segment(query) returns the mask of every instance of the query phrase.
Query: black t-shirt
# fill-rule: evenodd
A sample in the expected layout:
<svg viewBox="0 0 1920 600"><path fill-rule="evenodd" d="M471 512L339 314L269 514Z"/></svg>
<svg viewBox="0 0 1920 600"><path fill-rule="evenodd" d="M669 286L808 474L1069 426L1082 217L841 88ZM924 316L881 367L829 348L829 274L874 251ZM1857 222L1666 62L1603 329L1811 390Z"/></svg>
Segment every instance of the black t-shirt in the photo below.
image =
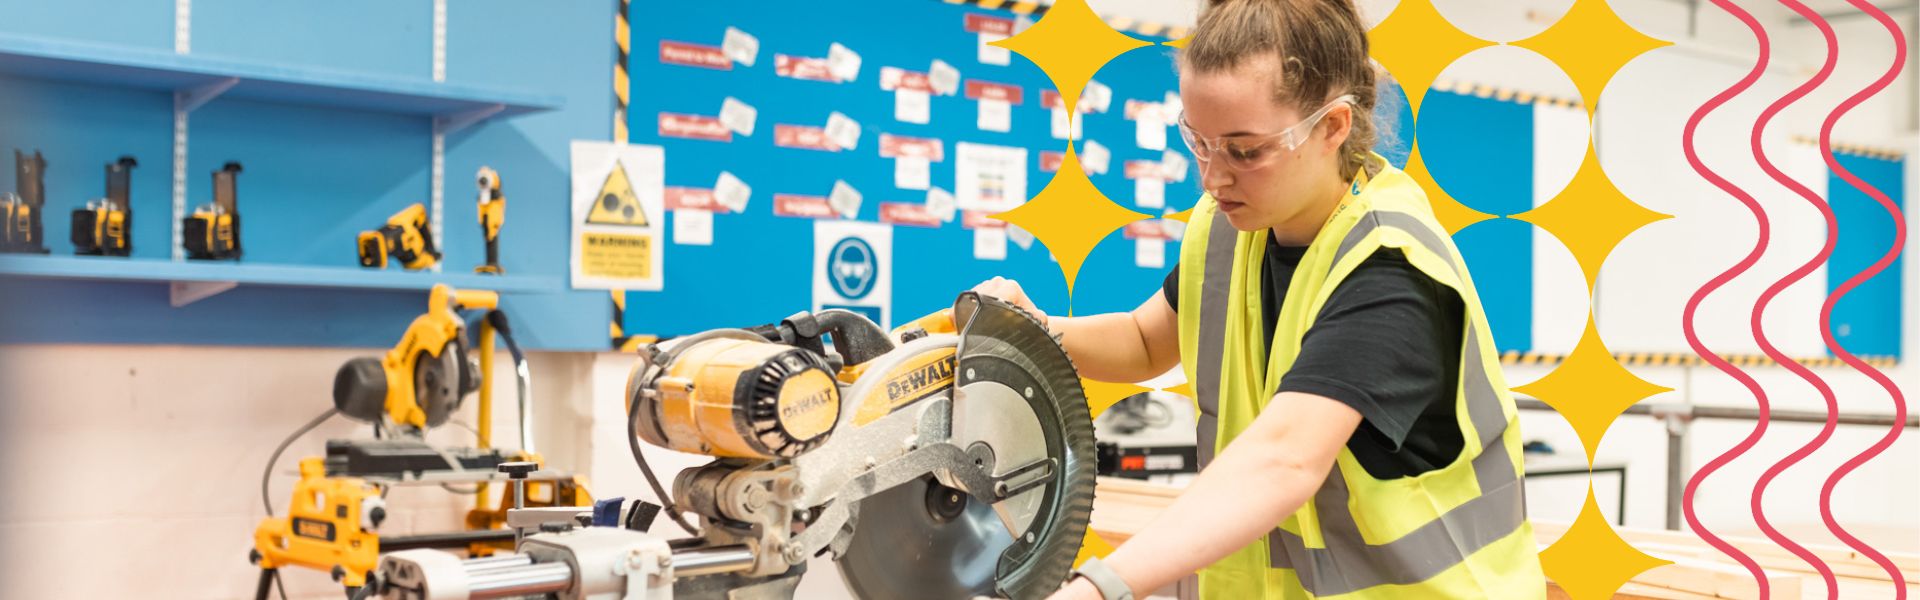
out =
<svg viewBox="0 0 1920 600"><path fill-rule="evenodd" d="M1362 413L1364 420L1347 445L1361 465L1375 478L1390 479L1421 474L1450 464L1459 455L1464 443L1455 415L1465 311L1458 293L1426 276L1397 249L1383 248L1362 262L1334 291L1303 338L1301 350L1280 384L1279 390L1309 393L1334 399ZM1262 277L1265 336L1269 349L1283 299L1306 248L1282 246L1269 237ZM1179 272L1177 265L1165 280L1163 291L1169 304L1177 309Z"/></svg>

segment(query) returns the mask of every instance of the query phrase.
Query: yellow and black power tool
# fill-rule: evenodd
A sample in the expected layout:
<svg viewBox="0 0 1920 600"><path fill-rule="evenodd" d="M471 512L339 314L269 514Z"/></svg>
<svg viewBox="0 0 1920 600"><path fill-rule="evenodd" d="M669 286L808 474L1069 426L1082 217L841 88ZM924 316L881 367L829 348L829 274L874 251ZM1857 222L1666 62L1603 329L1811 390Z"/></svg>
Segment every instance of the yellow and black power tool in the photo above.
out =
<svg viewBox="0 0 1920 600"><path fill-rule="evenodd" d="M426 209L420 203L414 203L389 218L384 226L376 230L360 232L357 242L360 266L379 269L385 268L390 258L396 260L407 270L421 270L430 268L440 260L441 256L435 245Z"/></svg>
<svg viewBox="0 0 1920 600"><path fill-rule="evenodd" d="M499 264L498 239L505 215L506 201L502 191L502 182L499 174L493 168L482 166L477 175L479 193L477 212L485 242L486 264L475 268L476 273L489 274L502 274L503 270Z"/></svg>
<svg viewBox="0 0 1920 600"><path fill-rule="evenodd" d="M443 284L431 289L428 310L414 320L395 346L380 357L352 358L337 371L333 392L335 407L293 437L338 413L375 426L375 439L328 439L324 456L302 459L292 501L285 516L273 517L270 499L262 495L270 516L256 527L250 558L263 570L256 598L265 599L280 567L295 566L329 573L352 594L364 586L381 553L414 548L458 549L477 556L513 546L514 532L504 528L506 508L515 505L511 487L495 504L488 499L488 482L498 478L496 469L507 462L543 462L532 449L528 367L494 291L456 290ZM465 516L466 531L382 537L377 530L391 510L381 499L390 486L473 484L471 489L449 491L477 496L474 508ZM521 449L511 450L492 448L492 368L496 336L511 352L520 391ZM589 506L593 501L581 477L551 475L528 479L522 506ZM467 395L478 391L477 447L443 448L426 443L425 431L449 421ZM479 311L477 341L469 342L470 323L461 311ZM279 460L277 450L268 469Z"/></svg>
<svg viewBox="0 0 1920 600"><path fill-rule="evenodd" d="M243 170L239 162L229 162L213 174L214 201L203 205L182 220L183 245L188 258L204 260L238 259L241 255L240 232L240 218L237 209L237 176Z"/></svg>
<svg viewBox="0 0 1920 600"><path fill-rule="evenodd" d="M4 213L4 233L0 233L0 252L48 254L49 250L44 243L42 211L45 203L44 173L46 164L41 154L37 151L30 156L15 149L17 193L0 194L0 212Z"/></svg>
<svg viewBox="0 0 1920 600"><path fill-rule="evenodd" d="M128 256L132 249L130 237L132 224L130 201L131 171L139 164L132 156L122 156L116 162L106 165L106 196L72 212L71 239L79 255Z"/></svg>

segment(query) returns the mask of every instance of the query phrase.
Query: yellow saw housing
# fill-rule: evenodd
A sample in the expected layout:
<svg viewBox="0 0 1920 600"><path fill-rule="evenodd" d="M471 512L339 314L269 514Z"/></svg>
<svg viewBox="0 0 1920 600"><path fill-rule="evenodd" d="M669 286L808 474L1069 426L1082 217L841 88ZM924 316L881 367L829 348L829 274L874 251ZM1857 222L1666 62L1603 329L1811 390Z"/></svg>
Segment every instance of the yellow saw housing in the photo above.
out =
<svg viewBox="0 0 1920 600"><path fill-rule="evenodd" d="M761 341L724 338L700 340L661 355L669 358L652 377L639 371L650 367L643 363L629 381L629 394L642 396L636 434L650 443L678 451L721 457L764 459L793 457L825 441L839 419L841 402L839 387L827 365L817 356L791 346Z"/></svg>

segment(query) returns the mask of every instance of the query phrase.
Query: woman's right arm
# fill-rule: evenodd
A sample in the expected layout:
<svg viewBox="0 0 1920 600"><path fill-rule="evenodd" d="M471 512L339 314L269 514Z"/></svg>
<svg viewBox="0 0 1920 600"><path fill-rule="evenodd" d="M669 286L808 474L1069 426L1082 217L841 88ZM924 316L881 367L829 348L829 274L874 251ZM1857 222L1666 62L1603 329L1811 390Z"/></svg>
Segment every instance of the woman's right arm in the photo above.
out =
<svg viewBox="0 0 1920 600"><path fill-rule="evenodd" d="M1083 376L1095 380L1115 382L1139 382L1158 376L1175 367L1179 357L1176 313L1159 290L1154 293L1133 311L1074 317L1048 317L1033 304L1017 282L997 277L975 287L974 291L999 298L1028 311L1044 322L1051 331L1061 335L1061 342Z"/></svg>

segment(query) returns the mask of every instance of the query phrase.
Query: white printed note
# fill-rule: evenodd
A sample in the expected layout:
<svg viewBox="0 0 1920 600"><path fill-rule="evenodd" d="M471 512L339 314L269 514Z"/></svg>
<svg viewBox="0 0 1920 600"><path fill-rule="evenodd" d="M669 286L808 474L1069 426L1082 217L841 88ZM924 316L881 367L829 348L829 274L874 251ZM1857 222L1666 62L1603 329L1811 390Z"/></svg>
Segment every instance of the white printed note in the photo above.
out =
<svg viewBox="0 0 1920 600"><path fill-rule="evenodd" d="M843 181L837 180L833 187L828 200L829 206L843 218L850 219L856 218L863 200L862 196L855 188Z"/></svg>
<svg viewBox="0 0 1920 600"><path fill-rule="evenodd" d="M861 127L858 122L839 112L835 111L830 114L825 130L827 137L837 146L845 150L853 150L857 148L861 133Z"/></svg>
<svg viewBox="0 0 1920 600"><path fill-rule="evenodd" d="M713 217L711 211L692 209L673 210L674 227L673 240L676 245L711 246L713 238Z"/></svg>
<svg viewBox="0 0 1920 600"><path fill-rule="evenodd" d="M827 59L829 73L837 80L843 82L853 81L857 78L862 62L860 55L852 50L836 42L831 44Z"/></svg>
<svg viewBox="0 0 1920 600"><path fill-rule="evenodd" d="M928 213L943 222L952 222L956 212L956 200L953 194L941 188L935 187L930 187L927 194L926 205Z"/></svg>
<svg viewBox="0 0 1920 600"><path fill-rule="evenodd" d="M928 93L924 91L901 88L895 90L896 101L895 112L895 119L901 122L917 124L927 124L930 120L930 98Z"/></svg>
<svg viewBox="0 0 1920 600"><path fill-rule="evenodd" d="M1157 209L1165 206L1165 200L1164 196L1165 184L1163 180L1155 177L1142 177L1135 180L1135 204L1141 208Z"/></svg>
<svg viewBox="0 0 1920 600"><path fill-rule="evenodd" d="M1006 229L998 227L981 227L974 230L974 258L981 260L1005 260L1007 256L1007 246L1008 238Z"/></svg>
<svg viewBox="0 0 1920 600"><path fill-rule="evenodd" d="M760 44L756 37L741 30L731 26L726 29L722 47L723 54L732 60L744 66L752 67L755 63Z"/></svg>
<svg viewBox="0 0 1920 600"><path fill-rule="evenodd" d="M1002 132L1010 132L1011 120L1011 105L1005 101L982 98L978 102L978 128L983 131Z"/></svg>
<svg viewBox="0 0 1920 600"><path fill-rule="evenodd" d="M1165 268L1165 245L1164 240L1157 238L1140 238L1135 240L1136 246L1135 262L1137 267L1153 269Z"/></svg>
<svg viewBox="0 0 1920 600"><path fill-rule="evenodd" d="M897 188L909 190L927 190L930 185L930 160L925 157L902 156L895 159L896 164L895 183Z"/></svg>
<svg viewBox="0 0 1920 600"><path fill-rule="evenodd" d="M714 195L717 202L733 213L739 213L744 212L751 194L751 187L729 172L721 171L718 176L714 188Z"/></svg>
<svg viewBox="0 0 1920 600"><path fill-rule="evenodd" d="M757 110L752 106L732 97L724 98L719 118L722 123L728 130L743 136L751 136L755 128L755 123L757 119Z"/></svg>

